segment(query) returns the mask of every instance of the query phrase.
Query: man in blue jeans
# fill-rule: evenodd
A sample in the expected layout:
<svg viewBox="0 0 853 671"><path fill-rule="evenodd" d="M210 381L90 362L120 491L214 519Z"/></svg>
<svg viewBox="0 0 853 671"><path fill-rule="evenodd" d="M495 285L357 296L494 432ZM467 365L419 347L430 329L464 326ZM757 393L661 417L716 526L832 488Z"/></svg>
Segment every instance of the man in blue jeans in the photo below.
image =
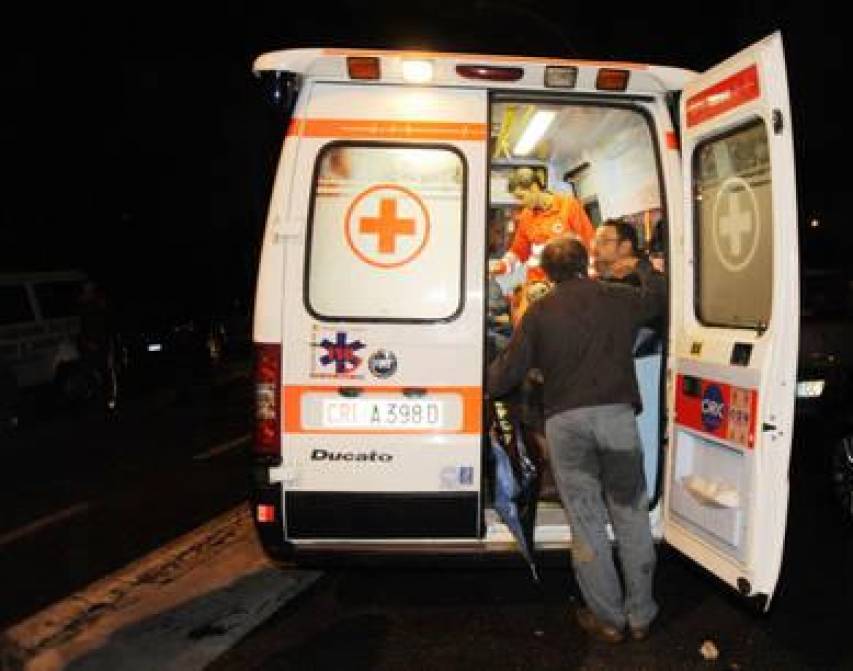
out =
<svg viewBox="0 0 853 671"><path fill-rule="evenodd" d="M655 553L650 528L642 452L634 415L642 408L631 351L638 328L664 313L666 302L666 282L647 265L637 269L640 287L598 282L587 278L588 255L583 244L572 238L560 238L549 243L543 251L541 266L555 286L550 293L529 308L506 349L489 367L488 386L491 396L499 397L518 387L531 367L544 372L545 427L553 472L573 533L572 565L587 608L578 609L578 621L585 630L598 639L615 643L623 640L626 627L633 638L644 639L658 610L652 592ZM625 584L624 595L606 531L608 518L612 525Z"/></svg>

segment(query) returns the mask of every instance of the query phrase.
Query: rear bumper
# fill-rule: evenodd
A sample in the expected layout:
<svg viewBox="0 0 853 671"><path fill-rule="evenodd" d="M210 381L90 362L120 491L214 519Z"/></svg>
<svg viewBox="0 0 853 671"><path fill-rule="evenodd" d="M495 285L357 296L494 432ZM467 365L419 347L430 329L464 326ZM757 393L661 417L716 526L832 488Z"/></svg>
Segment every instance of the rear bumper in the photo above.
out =
<svg viewBox="0 0 853 671"><path fill-rule="evenodd" d="M482 539L478 496L476 492L454 492L431 494L356 492L284 492L280 482L269 482L266 467L259 466L254 469L250 500L256 532L267 554L275 560L317 563L324 557L347 557L350 563L360 557L472 556L486 554L511 553L517 551L510 537L503 543ZM266 507L266 515L259 521L259 506Z"/></svg>

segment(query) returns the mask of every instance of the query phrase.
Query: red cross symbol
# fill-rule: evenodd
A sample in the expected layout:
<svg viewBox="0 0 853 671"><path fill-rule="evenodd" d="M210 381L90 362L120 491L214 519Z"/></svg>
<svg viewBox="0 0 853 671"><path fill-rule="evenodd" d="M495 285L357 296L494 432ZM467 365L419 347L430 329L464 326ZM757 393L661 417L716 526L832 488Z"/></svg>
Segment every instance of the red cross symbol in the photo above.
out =
<svg viewBox="0 0 853 671"><path fill-rule="evenodd" d="M376 268L388 269L400 267L416 259L426 246L430 236L430 219L427 207L417 192L397 184L382 183L372 185L357 195L349 206L344 219L344 231L347 243L352 252L362 261ZM372 216L378 211L378 216Z"/></svg>
<svg viewBox="0 0 853 671"><path fill-rule="evenodd" d="M365 234L376 234L378 238L378 252L385 254L393 254L396 250L396 235L415 235L415 220L410 218L397 218L397 200L390 198L381 198L379 217L365 217L360 219L359 232Z"/></svg>

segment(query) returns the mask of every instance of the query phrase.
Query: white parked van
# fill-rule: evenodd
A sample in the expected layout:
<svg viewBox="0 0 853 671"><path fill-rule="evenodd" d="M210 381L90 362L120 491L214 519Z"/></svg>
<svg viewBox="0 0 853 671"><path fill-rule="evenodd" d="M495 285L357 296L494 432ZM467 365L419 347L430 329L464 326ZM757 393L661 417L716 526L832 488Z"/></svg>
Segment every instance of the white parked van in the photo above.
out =
<svg viewBox="0 0 853 671"><path fill-rule="evenodd" d="M645 244L656 229L666 231L665 262L670 288L669 332L662 352L637 361L645 408L641 421L655 533L742 593L769 603L779 574L785 532L798 339L797 210L791 121L781 36L777 33L702 74L669 67L542 58L332 49L289 50L261 55L253 65L283 112L283 149L269 209L257 284L255 315L257 425L253 509L260 536L270 553L298 561L329 554L487 552L512 548L512 535L494 512L483 381L491 327L487 290L489 262L501 254L486 243L490 222L511 230L514 204L506 190L507 174L519 164L536 169L551 189L579 198L594 225L614 216L633 223ZM558 501L540 501L535 537L537 548L570 547L571 534Z"/></svg>
<svg viewBox="0 0 853 671"><path fill-rule="evenodd" d="M17 388L26 388L58 382L80 356L77 345L80 328L78 299L86 278L83 273L76 271L6 274L0 276L0 364L12 378Z"/></svg>

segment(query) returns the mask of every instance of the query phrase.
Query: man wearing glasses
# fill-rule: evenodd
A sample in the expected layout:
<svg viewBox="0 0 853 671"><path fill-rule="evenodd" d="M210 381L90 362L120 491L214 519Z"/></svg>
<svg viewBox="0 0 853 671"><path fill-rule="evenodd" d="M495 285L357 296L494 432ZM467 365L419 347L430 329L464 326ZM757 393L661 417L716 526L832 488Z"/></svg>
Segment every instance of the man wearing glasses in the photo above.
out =
<svg viewBox="0 0 853 671"><path fill-rule="evenodd" d="M638 237L635 227L619 219L608 219L597 228L593 243L594 265L598 278L603 280L617 282L634 286L640 286L640 279L637 273L637 266L644 261L640 259L638 248Z"/></svg>

